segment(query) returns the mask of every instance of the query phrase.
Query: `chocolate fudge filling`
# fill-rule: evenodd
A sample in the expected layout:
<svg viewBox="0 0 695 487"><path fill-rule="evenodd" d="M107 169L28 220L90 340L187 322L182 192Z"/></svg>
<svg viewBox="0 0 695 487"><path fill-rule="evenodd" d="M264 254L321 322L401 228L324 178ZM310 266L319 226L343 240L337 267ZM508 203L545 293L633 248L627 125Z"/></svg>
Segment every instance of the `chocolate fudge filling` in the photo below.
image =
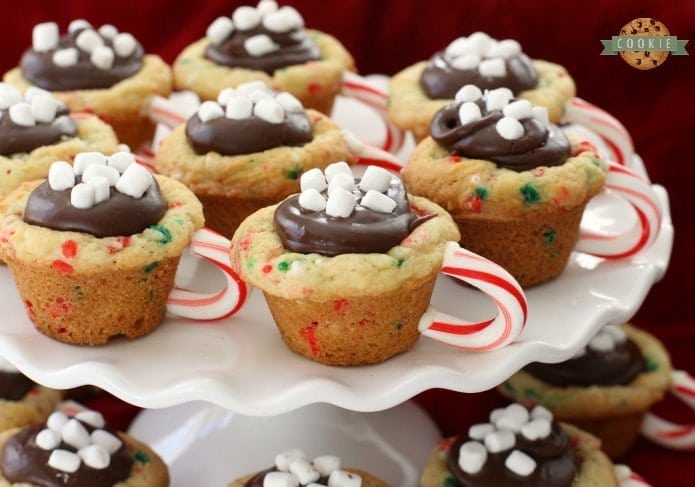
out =
<svg viewBox="0 0 695 487"><path fill-rule="evenodd" d="M31 389L35 387L35 383L27 377L20 373L4 371L0 371L0 398L9 401L21 401Z"/></svg>
<svg viewBox="0 0 695 487"><path fill-rule="evenodd" d="M39 147L61 142L64 137L74 137L77 131L74 121L69 117L67 108L63 107L57 112L54 121L50 123L42 123L38 122L34 125L30 126L19 125L13 121L9 114L9 109L0 110L0 154L7 155L30 152Z"/></svg>

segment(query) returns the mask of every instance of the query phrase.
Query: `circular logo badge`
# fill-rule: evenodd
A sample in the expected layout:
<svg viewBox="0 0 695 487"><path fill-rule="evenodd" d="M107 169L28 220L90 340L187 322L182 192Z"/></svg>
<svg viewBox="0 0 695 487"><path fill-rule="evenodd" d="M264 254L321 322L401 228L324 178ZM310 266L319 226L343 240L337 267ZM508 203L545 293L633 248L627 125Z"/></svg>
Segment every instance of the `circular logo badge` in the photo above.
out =
<svg viewBox="0 0 695 487"><path fill-rule="evenodd" d="M644 70L652 69L664 63L669 55L669 50L648 50L649 43L643 42L645 50L633 50L636 47L640 47L640 37L648 38L669 36L670 33L668 29L663 23L651 18L644 17L642 18L637 18L624 25L620 31L620 36L629 36L631 46L626 46L631 50L619 51L618 52L622 59L631 66L637 69Z"/></svg>

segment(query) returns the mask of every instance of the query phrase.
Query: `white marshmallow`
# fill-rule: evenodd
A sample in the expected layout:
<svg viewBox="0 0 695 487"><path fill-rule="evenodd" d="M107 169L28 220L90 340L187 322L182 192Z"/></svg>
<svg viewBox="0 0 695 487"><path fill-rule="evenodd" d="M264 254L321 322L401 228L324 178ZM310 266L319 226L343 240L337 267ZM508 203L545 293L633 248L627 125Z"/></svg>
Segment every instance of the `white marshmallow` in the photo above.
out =
<svg viewBox="0 0 695 487"><path fill-rule="evenodd" d="M505 76L507 72L506 67L505 61L500 58L494 58L482 60L478 66L478 71L481 76L490 77L501 77Z"/></svg>
<svg viewBox="0 0 695 487"><path fill-rule="evenodd" d="M90 53L98 46L104 45L104 41L99 35L98 33L91 29L87 29L80 32L77 36L75 40L76 46L82 50Z"/></svg>
<svg viewBox="0 0 695 487"><path fill-rule="evenodd" d="M93 28L92 27L92 26L87 20L83 19L76 19L72 21L71 21L68 27L68 32L72 34L74 32L78 30L89 29Z"/></svg>
<svg viewBox="0 0 695 487"><path fill-rule="evenodd" d="M519 43L515 40L511 39L506 39L501 41L497 42L487 51L486 55L489 57L497 57L507 59L519 54L521 51L521 47Z"/></svg>
<svg viewBox="0 0 695 487"><path fill-rule="evenodd" d="M38 87L34 86L30 86L25 90L24 95L24 100L30 103L35 96L42 96L47 95L53 97L48 91Z"/></svg>
<svg viewBox="0 0 695 487"><path fill-rule="evenodd" d="M102 153L98 152L82 152L75 155L73 166L75 174L82 175L85 170L88 166L92 164L96 164L106 166L107 164L107 158Z"/></svg>
<svg viewBox="0 0 695 487"><path fill-rule="evenodd" d="M6 83L0 83L0 109L4 109L8 108L17 103L21 102L23 99L22 93L18 89L13 86Z"/></svg>
<svg viewBox="0 0 695 487"><path fill-rule="evenodd" d="M383 193L389 188L392 178L392 174L387 170L377 166L368 166L360 180L359 188L365 191L374 190Z"/></svg>
<svg viewBox="0 0 695 487"><path fill-rule="evenodd" d="M117 151L120 152L132 153L131 149L130 148L127 144L123 143L119 143L117 146ZM173 97L174 95L175 94L170 95ZM199 103L196 103L196 107L198 104ZM197 95L193 95L196 96L197 98ZM184 92L187 93L189 92Z"/></svg>
<svg viewBox="0 0 695 487"><path fill-rule="evenodd" d="M274 0L260 0L256 7L257 11L263 16L269 14L278 10L278 3Z"/></svg>
<svg viewBox="0 0 695 487"><path fill-rule="evenodd" d="M355 183L352 175L348 175L345 173L339 173L332 178L328 184L327 193L329 195L334 191L339 188L351 192L354 188Z"/></svg>
<svg viewBox="0 0 695 487"><path fill-rule="evenodd" d="M515 418L517 422L525 423L529 419L530 415L528 409L524 406L518 403L510 403L505 409L503 417L511 417ZM496 424L499 429L501 427Z"/></svg>
<svg viewBox="0 0 695 487"><path fill-rule="evenodd" d="M517 475L525 477L530 475L536 470L536 464L535 460L525 453L519 450L513 450L505 461L505 467Z"/></svg>
<svg viewBox="0 0 695 487"><path fill-rule="evenodd" d="M98 28L98 33L103 37L107 39L111 39L115 38L118 34L118 29L114 25L110 24L104 24Z"/></svg>
<svg viewBox="0 0 695 487"><path fill-rule="evenodd" d="M115 153L108 156L107 161L107 165L117 170L119 174L123 174L124 171L132 164L137 163L133 155L133 154L128 151L120 151Z"/></svg>
<svg viewBox="0 0 695 487"><path fill-rule="evenodd" d="M92 51L90 55L90 60L92 64L98 68L103 70L107 70L111 69L114 63L115 56L114 52L110 47L106 46L96 46Z"/></svg>
<svg viewBox="0 0 695 487"><path fill-rule="evenodd" d="M86 183L79 183L72 188L70 195L70 202L73 207L80 209L88 209L94 206L95 202L95 190L94 186Z"/></svg>
<svg viewBox="0 0 695 487"><path fill-rule="evenodd" d="M494 425L490 423L480 423L471 426L468 431L468 435L471 439L478 440L483 440L486 435L490 433L495 431Z"/></svg>
<svg viewBox="0 0 695 487"><path fill-rule="evenodd" d="M318 168L313 168L303 173L300 178L300 188L302 192L310 188L312 188L319 192L324 191L327 187L327 182L325 177L322 171Z"/></svg>
<svg viewBox="0 0 695 487"><path fill-rule="evenodd" d="M478 67L482 61L480 55L473 53L469 53L450 59L450 65L454 68L460 70L469 70L474 69Z"/></svg>
<svg viewBox="0 0 695 487"><path fill-rule="evenodd" d="M327 201L317 190L313 188L308 189L304 190L300 193L298 200L299 205L303 208L307 210L316 212L323 211L326 207Z"/></svg>
<svg viewBox="0 0 695 487"><path fill-rule="evenodd" d="M233 12L232 17L234 27L240 30L249 30L255 28L261 22L261 15L256 8L248 6L240 6Z"/></svg>
<svg viewBox="0 0 695 487"><path fill-rule="evenodd" d="M47 94L37 94L31 97L31 101L29 103L32 114L36 121L43 123L51 123L55 117L59 104L52 96L46 93Z"/></svg>
<svg viewBox="0 0 695 487"><path fill-rule="evenodd" d="M516 442L515 434L509 430L501 430L487 434L484 439L484 443L489 452L496 453L513 448Z"/></svg>
<svg viewBox="0 0 695 487"><path fill-rule="evenodd" d="M286 112L300 112L304 110L304 107L301 102L293 95L287 92L281 92L274 98L282 107Z"/></svg>
<svg viewBox="0 0 695 487"><path fill-rule="evenodd" d="M239 84L235 89L236 93L241 96L248 96L252 93L257 90L263 90L268 92L272 92L271 91L267 84L261 80L257 80Z"/></svg>
<svg viewBox="0 0 695 487"><path fill-rule="evenodd" d="M263 19L263 26L267 29L273 32L283 33L292 30L293 26L293 19L282 9L268 14Z"/></svg>
<svg viewBox="0 0 695 487"><path fill-rule="evenodd" d="M288 472L279 471L281 472L268 472L265 476L263 482L263 487L299 487L299 481L295 475Z"/></svg>
<svg viewBox="0 0 695 487"><path fill-rule="evenodd" d="M37 123L32 112L29 104L25 102L20 102L13 105L9 108L9 115L12 121L16 124L22 126L33 126Z"/></svg>
<svg viewBox="0 0 695 487"><path fill-rule="evenodd" d="M250 56L259 57L279 49L279 47L267 34L260 34L247 38L244 42L244 48Z"/></svg>
<svg viewBox="0 0 695 487"><path fill-rule="evenodd" d="M296 460L304 458L308 458L306 454L303 450L299 449L293 449L277 454L275 458L275 467L279 470L284 472L288 472L290 464Z"/></svg>
<svg viewBox="0 0 695 487"><path fill-rule="evenodd" d="M520 121L510 117L505 116L499 120L496 124L496 129L498 134L503 138L507 140L516 140L520 138L524 135L524 128Z"/></svg>
<svg viewBox="0 0 695 487"><path fill-rule="evenodd" d="M151 185L153 180L153 176L146 168L139 164L131 164L123 173L115 185L116 189L121 192L134 198L140 198L148 190Z"/></svg>
<svg viewBox="0 0 695 487"><path fill-rule="evenodd" d="M75 127L75 125L71 118L67 115L61 115L55 119L52 123L53 126L58 128L62 133L67 134L70 132L72 132Z"/></svg>
<svg viewBox="0 0 695 487"><path fill-rule="evenodd" d="M362 484L362 480L360 476L354 473L349 472L342 470L334 470L330 475L328 479L327 486L330 487L360 487Z"/></svg>
<svg viewBox="0 0 695 487"><path fill-rule="evenodd" d="M125 58L130 56L136 50L137 46L137 42L133 35L129 33L119 33L113 40L113 49L118 57Z"/></svg>
<svg viewBox="0 0 695 487"><path fill-rule="evenodd" d="M107 431L102 429L97 429L91 432L90 437L92 444L98 445L102 447L110 454L114 453L122 446L122 441L118 437Z"/></svg>
<svg viewBox="0 0 695 487"><path fill-rule="evenodd" d="M458 458L458 465L463 471L471 475L478 474L487 461L487 451L484 445L477 441L467 441L460 446Z"/></svg>
<svg viewBox="0 0 695 487"><path fill-rule="evenodd" d="M109 180L105 177L101 176L92 177L87 184L93 187L94 195L94 206L110 198L110 187Z"/></svg>
<svg viewBox="0 0 695 487"><path fill-rule="evenodd" d="M596 352L607 352L612 351L615 347L615 342L613 338L609 333L600 332L591 339L588 345L588 348Z"/></svg>
<svg viewBox="0 0 695 487"><path fill-rule="evenodd" d="M290 464L289 471L294 474L302 485L316 481L320 478L320 474L307 459L298 459Z"/></svg>
<svg viewBox="0 0 695 487"><path fill-rule="evenodd" d="M73 47L68 47L70 48L60 49L55 51L52 56L52 60L55 65L61 67L68 67L77 64L78 58L78 50Z"/></svg>
<svg viewBox="0 0 695 487"><path fill-rule="evenodd" d="M458 90L455 96L455 101L466 102L474 102L482 98L483 94L479 87L473 84L465 85Z"/></svg>
<svg viewBox="0 0 695 487"><path fill-rule="evenodd" d="M614 467L615 476L619 482L625 481L629 479L632 474L632 471L629 466L622 464L615 464Z"/></svg>
<svg viewBox="0 0 695 487"><path fill-rule="evenodd" d="M333 163L329 164L324 170L327 182L330 183L330 182L334 176L340 173L348 174L349 176L353 177L352 171L349 165L344 161L340 161Z"/></svg>
<svg viewBox="0 0 695 487"><path fill-rule="evenodd" d="M483 32L476 32L468 36L467 41L468 47L471 52L475 52L481 55L485 54L489 48L490 45L495 42L489 35Z"/></svg>
<svg viewBox="0 0 695 487"><path fill-rule="evenodd" d="M213 21L208 27L206 31L206 35L211 44L218 45L225 41L234 31L234 25L231 18L224 16L220 16Z"/></svg>
<svg viewBox="0 0 695 487"><path fill-rule="evenodd" d="M112 167L95 164L93 164L85 168L82 175L82 182L87 183L96 178L104 178L110 186L114 186L120 177L120 173L116 168ZM101 426L93 425L96 427L103 427ZM78 419L82 419L79 416Z"/></svg>
<svg viewBox="0 0 695 487"><path fill-rule="evenodd" d="M253 114L257 117L274 124L282 123L285 117L284 109L274 100L267 100L260 100L253 106Z"/></svg>
<svg viewBox="0 0 695 487"><path fill-rule="evenodd" d="M549 116L547 108L539 106L534 106L532 109L533 118L540 122L543 127L547 128L549 125Z"/></svg>
<svg viewBox="0 0 695 487"><path fill-rule="evenodd" d="M220 105L225 106L227 105L229 99L233 96L237 96L235 88L228 87L222 89L219 93L217 97L217 101Z"/></svg>
<svg viewBox="0 0 695 487"><path fill-rule="evenodd" d="M266 89L257 89L248 94L247 96L252 102L256 103L261 100L274 100L274 97L270 91Z"/></svg>
<svg viewBox="0 0 695 487"><path fill-rule="evenodd" d="M339 456L333 455L321 455L314 458L313 463L314 466L321 475L322 476L329 476L332 471L337 470L341 468L341 460Z"/></svg>
<svg viewBox="0 0 695 487"><path fill-rule="evenodd" d="M375 190L370 190L361 198L360 205L377 212L386 213L391 213L395 208L397 204L394 200L385 194Z"/></svg>
<svg viewBox="0 0 695 487"><path fill-rule="evenodd" d="M56 449L50 454L48 461L48 465L54 469L69 473L73 473L79 469L81 462L80 458L77 454L67 450L61 449Z"/></svg>
<svg viewBox="0 0 695 487"><path fill-rule="evenodd" d="M602 331L612 336L616 344L617 343L624 343L627 339L627 334L623 329L616 325L605 325L602 329Z"/></svg>
<svg viewBox="0 0 695 487"><path fill-rule="evenodd" d="M445 59L451 59L471 53L471 46L468 41L467 37L459 37L453 41L445 48L444 55Z"/></svg>
<svg viewBox="0 0 695 487"><path fill-rule="evenodd" d="M458 112L459 120L462 125L481 119L482 115L481 110L478 104L474 102L465 102L460 105Z"/></svg>
<svg viewBox="0 0 695 487"><path fill-rule="evenodd" d="M46 22L35 25L32 31L32 46L35 51L40 52L45 52L54 49L58 46L59 38L59 31L57 23L53 22Z"/></svg>
<svg viewBox="0 0 695 487"><path fill-rule="evenodd" d="M530 101L523 99L512 102L505 106L502 111L505 116L511 117L519 120L533 117L533 106Z"/></svg>
<svg viewBox="0 0 695 487"><path fill-rule="evenodd" d="M47 420L47 426L52 430L60 433L67 422L70 418L64 413L59 411L55 411L49 416Z"/></svg>
<svg viewBox="0 0 695 487"><path fill-rule="evenodd" d="M279 11L284 15L286 23L290 25L290 29L300 29L304 27L304 22L303 18L299 12L293 7L289 6L283 6Z"/></svg>
<svg viewBox="0 0 695 487"><path fill-rule="evenodd" d="M495 110L502 110L509 102L513 98L513 94L510 89L504 88L499 88L493 90L487 91L485 95L486 106L486 110L489 112Z"/></svg>
<svg viewBox="0 0 695 487"><path fill-rule="evenodd" d="M77 419L72 418L67 421L62 430L61 433L63 441L74 448L79 449L84 447L90 444L90 435L86 429ZM83 184L79 184L73 188L72 193L74 194L76 189L87 185Z"/></svg>
<svg viewBox="0 0 695 487"><path fill-rule="evenodd" d="M107 468L110 463L110 455L104 448L98 445L89 445L78 450L78 454L81 459L88 467L99 470Z"/></svg>
<svg viewBox="0 0 695 487"><path fill-rule="evenodd" d="M494 424L505 412L507 410L504 408L495 408L490 412L489 417L490 422Z"/></svg>
<svg viewBox="0 0 695 487"><path fill-rule="evenodd" d="M545 407L541 405L537 405L530 411L530 417L533 419L542 419L540 418L546 419L549 421L553 421L553 416L552 412Z"/></svg>
<svg viewBox="0 0 695 487"><path fill-rule="evenodd" d="M355 204L355 198L353 193L342 188L337 188L329 194L326 206L326 214L335 217L347 218L352 214Z"/></svg>
<svg viewBox="0 0 695 487"><path fill-rule="evenodd" d="M224 112L220 105L213 101L204 101L198 109L197 114L201 121L204 123L224 116Z"/></svg>
<svg viewBox="0 0 695 487"><path fill-rule="evenodd" d="M233 95L227 101L225 115L228 118L237 120L249 118L253 114L254 106L252 100L246 97Z"/></svg>
<svg viewBox="0 0 695 487"><path fill-rule="evenodd" d="M551 432L551 424L548 419L541 418L537 419L533 419L521 427L521 434L530 441L547 438Z"/></svg>
<svg viewBox="0 0 695 487"><path fill-rule="evenodd" d="M52 450L56 448L60 445L61 441L61 437L57 432L47 428L40 431L36 436L35 441L38 446L44 450Z"/></svg>

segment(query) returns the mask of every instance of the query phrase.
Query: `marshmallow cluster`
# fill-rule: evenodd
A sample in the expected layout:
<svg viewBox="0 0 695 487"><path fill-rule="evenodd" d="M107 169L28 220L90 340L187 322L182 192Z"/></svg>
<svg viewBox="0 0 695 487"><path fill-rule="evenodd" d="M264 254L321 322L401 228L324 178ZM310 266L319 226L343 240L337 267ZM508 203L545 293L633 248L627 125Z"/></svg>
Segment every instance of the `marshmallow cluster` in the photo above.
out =
<svg viewBox="0 0 695 487"><path fill-rule="evenodd" d="M623 343L627 340L627 336L624 330L617 325L604 325L601 329L589 342L586 347L581 349L575 354L575 358L580 357L586 354L587 349L599 353L605 353L613 351L617 346Z"/></svg>
<svg viewBox="0 0 695 487"><path fill-rule="evenodd" d="M0 83L0 109L7 109L11 120L18 126L31 127L40 123L56 125L62 132L68 132L73 125L69 118L65 115L56 118L57 111L65 106L53 97L48 91L35 87L28 87L24 95L15 87L6 83Z"/></svg>
<svg viewBox="0 0 695 487"><path fill-rule="evenodd" d="M461 102L459 109L459 120L462 125L479 120L483 117L483 113L478 102L483 100L486 113L494 111L501 111L504 115L496 124L496 130L501 137L507 140L516 140L522 137L526 133L521 120L534 118L546 128L549 124L548 110L544 107L532 105L530 101L523 99L515 100L512 91L507 88L499 88L482 92L477 86L469 84L460 88L455 95L455 102Z"/></svg>
<svg viewBox="0 0 695 487"><path fill-rule="evenodd" d="M507 75L506 60L521 53L521 47L517 41L510 39L498 41L483 32L476 32L467 37L460 37L451 42L444 51L443 57L450 66L459 70L470 70L477 69L480 75L486 77L503 77Z"/></svg>
<svg viewBox="0 0 695 487"><path fill-rule="evenodd" d="M493 410L490 415L490 422L477 424L470 427L468 433L470 440L462 444L459 451L458 464L463 471L471 475L476 474L481 471L487 460L488 453L497 453L511 450L505 461L505 467L517 475L524 477L531 475L535 470L537 465L534 459L519 449L515 449L517 435L521 435L529 441L533 441L545 439L551 434L553 417L552 413L544 407L539 405L529 412L527 408L517 403L513 403L506 407Z"/></svg>
<svg viewBox="0 0 695 487"><path fill-rule="evenodd" d="M48 175L48 181L50 188L56 191L71 189L71 206L82 209L88 209L110 198L110 187L114 186L116 190L133 198L141 198L153 183L153 175L143 166L137 164L132 154L128 152L118 152L108 157L98 152L84 152L76 155L72 166L66 161L57 161L51 164ZM76 184L76 176L81 176L81 182Z"/></svg>
<svg viewBox="0 0 695 487"><path fill-rule="evenodd" d="M94 469L106 469L110 464L111 457L122 445L121 439L104 429L105 423L103 416L98 412L88 410L77 413L74 417L69 416L62 412L53 412L47 420L46 427L39 432L35 438L36 445L43 450L51 451L48 461L49 466L62 472L73 473L79 469L81 464ZM61 448L61 443L68 445L72 450ZM84 424L88 425L93 429L90 433Z"/></svg>
<svg viewBox="0 0 695 487"><path fill-rule="evenodd" d="M220 92L216 101L204 101L198 109L197 114L203 123L223 117L236 120L243 120L254 116L273 124L279 124L285 121L288 113L297 112L302 112L304 108L301 102L291 94L286 92L276 92L272 90L262 81L252 81L240 85L235 88L225 88Z"/></svg>
<svg viewBox="0 0 695 487"><path fill-rule="evenodd" d="M53 22L46 22L35 25L32 32L32 47L37 52L52 52L52 60L55 65L61 67L69 67L77 64L80 50L87 53L92 64L98 68L104 70L111 69L117 58L126 58L135 52L137 45L136 39L129 33L120 33L116 27L110 24L103 25L96 30L90 23L83 19L78 19L71 22L68 29L70 34L77 33L75 40L75 47L59 48L60 35L57 23Z"/></svg>
<svg viewBox="0 0 695 487"><path fill-rule="evenodd" d="M356 198L353 192L355 188L355 179L349 165L344 160L327 166L324 172L317 168L312 169L303 174L300 179L301 192L298 202L303 209L316 212L325 211L328 216L346 218L350 216L357 205L382 213L391 213L395 208L397 204L394 200L385 194L391 183L392 175L386 170L376 166L369 166L357 186L363 193L361 198ZM322 195L325 190L327 198Z"/></svg>
<svg viewBox="0 0 695 487"><path fill-rule="evenodd" d="M263 483L264 487L297 487L301 486L318 487L326 485L330 487L360 487L362 483L360 475L341 470L341 459L334 455L322 455L309 460L305 452L299 449L293 449L276 455L275 466L277 470L266 474ZM320 478L328 478L327 484L318 483Z"/></svg>
<svg viewBox="0 0 695 487"><path fill-rule="evenodd" d="M261 0L256 7L246 6L239 7L232 13L231 18L222 16L215 19L209 26L206 33L208 40L214 45L218 45L224 42L236 31L248 31L262 25L266 30L275 33L284 33L304 27L304 20L297 10L292 7L286 6L279 8L275 0ZM250 56L258 57L278 50L280 46L267 34L258 34L247 38L244 42L244 48Z"/></svg>

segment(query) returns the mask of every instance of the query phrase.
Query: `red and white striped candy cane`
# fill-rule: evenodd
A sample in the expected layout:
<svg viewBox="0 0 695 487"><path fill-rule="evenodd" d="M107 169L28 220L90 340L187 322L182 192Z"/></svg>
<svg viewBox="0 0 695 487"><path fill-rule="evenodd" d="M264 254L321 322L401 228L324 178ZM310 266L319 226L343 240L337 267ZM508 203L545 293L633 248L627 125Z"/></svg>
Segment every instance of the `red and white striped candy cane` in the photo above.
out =
<svg viewBox="0 0 695 487"><path fill-rule="evenodd" d="M442 312L430 307L422 317L418 325L421 334L467 351L485 351L503 347L516 339L523 329L527 320L528 312L528 305L526 297L520 285L506 270L491 261L460 247L456 242L447 242L441 272L472 285L487 294L494 302L498 311L496 316L485 321L475 322L466 321Z"/></svg>
<svg viewBox="0 0 695 487"><path fill-rule="evenodd" d="M186 122L186 118L181 114L181 110L169 99L156 95L154 95L149 98L149 102L144 111L151 120L156 123L161 123L170 128L174 128L179 125Z"/></svg>
<svg viewBox="0 0 695 487"><path fill-rule="evenodd" d="M637 217L634 225L622 233L598 233L585 229L581 230L580 237L576 245L576 250L584 252L605 258L616 259L629 257L650 246L657 237L661 225L662 209L657 196L650 184L641 176L624 166L613 162L608 162L608 171L606 177L605 188L627 200L635 210Z"/></svg>
<svg viewBox="0 0 695 487"><path fill-rule="evenodd" d="M200 293L176 287L172 290L167 301L167 310L171 313L186 318L199 321L216 320L228 317L237 312L243 305L247 296L247 288L244 282L229 265L230 241L224 237L209 229L204 228L197 231L194 235L190 245L191 252L209 261L223 271L226 281L223 289L214 293Z"/></svg>
<svg viewBox="0 0 695 487"><path fill-rule="evenodd" d="M648 412L645 416L641 428L641 433L650 440L660 445L670 449L681 450L695 450L695 423L685 424L677 424L664 419L655 415L654 413ZM675 370L672 374L672 384L670 389L670 393L695 410L695 379L686 372L681 370Z"/></svg>
<svg viewBox="0 0 695 487"><path fill-rule="evenodd" d="M631 470L627 465L617 464L614 467L615 474L618 481L619 487L651 487L647 481L639 475Z"/></svg>
<svg viewBox="0 0 695 487"><path fill-rule="evenodd" d="M366 144L360 145L362 146L353 151L358 158L356 164L363 166L367 166L371 165L378 166L393 172L399 175L405 164L391 153L377 147Z"/></svg>

